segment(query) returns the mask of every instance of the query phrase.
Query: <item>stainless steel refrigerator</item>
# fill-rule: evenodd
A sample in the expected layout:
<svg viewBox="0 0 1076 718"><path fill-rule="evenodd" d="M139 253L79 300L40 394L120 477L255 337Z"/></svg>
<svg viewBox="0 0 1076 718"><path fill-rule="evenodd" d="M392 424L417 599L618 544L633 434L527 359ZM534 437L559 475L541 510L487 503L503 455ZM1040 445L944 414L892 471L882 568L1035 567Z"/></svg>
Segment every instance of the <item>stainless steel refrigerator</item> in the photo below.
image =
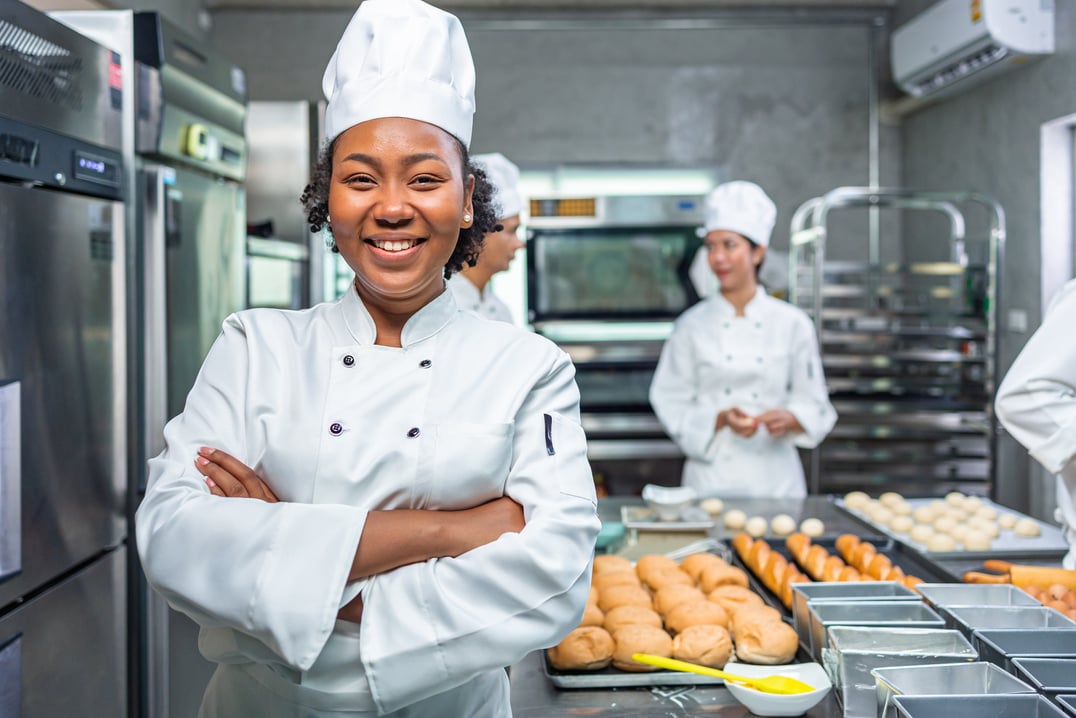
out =
<svg viewBox="0 0 1076 718"><path fill-rule="evenodd" d="M243 132L247 101L244 71L203 43L149 11L54 12L53 16L116 51L126 65L119 79L125 99L123 134L132 192L128 211L131 224L131 299L132 395L131 477L136 505L145 486L147 459L161 452L163 425L180 411L200 366L226 315L245 307L245 198L246 144ZM138 688L133 713L151 718L194 716L213 666L197 652L197 626L147 589L137 561L132 565L133 681Z"/></svg>
<svg viewBox="0 0 1076 718"><path fill-rule="evenodd" d="M122 69L119 56L17 1L0 4L0 420L0 717L127 716L126 487L125 425L126 421L124 183L120 114L124 97L111 81Z"/></svg>

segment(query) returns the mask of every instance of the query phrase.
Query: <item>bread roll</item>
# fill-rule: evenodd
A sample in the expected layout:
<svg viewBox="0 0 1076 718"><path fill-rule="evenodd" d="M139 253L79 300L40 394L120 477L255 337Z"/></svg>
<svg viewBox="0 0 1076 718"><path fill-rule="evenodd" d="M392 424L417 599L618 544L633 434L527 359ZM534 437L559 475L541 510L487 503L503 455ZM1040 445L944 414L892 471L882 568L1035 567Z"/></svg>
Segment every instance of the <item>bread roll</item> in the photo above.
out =
<svg viewBox="0 0 1076 718"><path fill-rule="evenodd" d="M909 533L911 540L920 543L926 543L929 541L930 537L934 535L934 531L932 527L924 524L914 525Z"/></svg>
<svg viewBox="0 0 1076 718"><path fill-rule="evenodd" d="M927 550L933 552L944 552L955 551L957 547L956 541L952 537L947 534L935 533L927 540Z"/></svg>
<svg viewBox="0 0 1076 718"><path fill-rule="evenodd" d="M739 660L749 663L771 665L788 663L793 659L798 649L798 636L793 628L779 619L766 621L766 620L738 623L735 641L735 651Z"/></svg>
<svg viewBox="0 0 1076 718"><path fill-rule="evenodd" d="M958 491L951 491L945 495L945 502L953 506L963 507L965 500L965 495Z"/></svg>
<svg viewBox="0 0 1076 718"><path fill-rule="evenodd" d="M978 551L989 550L991 547L991 537L985 532L973 529L969 529L964 536L963 542L965 549L971 551Z"/></svg>
<svg viewBox="0 0 1076 718"><path fill-rule="evenodd" d="M726 566L722 567L712 567L704 570L700 582L700 586L704 592L708 594L718 587L726 585L735 585L746 587L749 585L748 577L745 572L738 568L733 566Z"/></svg>
<svg viewBox="0 0 1076 718"><path fill-rule="evenodd" d="M764 535L770 523L762 516L753 516L744 523L744 529L750 536L758 538Z"/></svg>
<svg viewBox="0 0 1076 718"><path fill-rule="evenodd" d="M600 592L605 590L614 586L622 585L641 587L640 580L633 569L629 571L613 571L597 574L592 577L592 585Z"/></svg>
<svg viewBox="0 0 1076 718"><path fill-rule="evenodd" d="M674 637L672 653L674 658L719 669L724 667L732 653L732 643L730 635L725 628L715 625L696 625L687 628Z"/></svg>
<svg viewBox="0 0 1076 718"><path fill-rule="evenodd" d="M985 519L996 520L998 515L996 509L990 506L982 505L975 509L974 515Z"/></svg>
<svg viewBox="0 0 1076 718"><path fill-rule="evenodd" d="M593 573L598 574L610 571L633 571L634 567L631 561L621 556L609 554L601 554L594 556Z"/></svg>
<svg viewBox="0 0 1076 718"><path fill-rule="evenodd" d="M760 605L746 606L735 612L730 619L728 626L731 635L735 639L742 627L751 624L762 624L772 622L782 622L781 613L776 609L768 605Z"/></svg>
<svg viewBox="0 0 1076 718"><path fill-rule="evenodd" d="M612 665L621 670L636 672L647 672L659 670L655 667L635 662L632 658L633 653L645 653L667 657L671 657L672 649L672 640L668 633L662 629L646 625L628 625L620 628L612 635L615 645L612 657Z"/></svg>
<svg viewBox="0 0 1076 718"><path fill-rule="evenodd" d="M746 606L764 606L764 601L758 594L745 587L737 585L724 585L716 588L707 595L707 599L720 605L730 617L740 609Z"/></svg>
<svg viewBox="0 0 1076 718"><path fill-rule="evenodd" d="M547 653L551 664L558 670L598 670L608 666L613 656L615 647L614 639L602 628L590 626L575 629L567 635L561 643L549 649Z"/></svg>
<svg viewBox="0 0 1076 718"><path fill-rule="evenodd" d="M947 534L952 528L956 526L956 520L950 516L944 515L935 519L932 525L933 530L938 533L942 533Z"/></svg>
<svg viewBox="0 0 1076 718"><path fill-rule="evenodd" d="M669 570L655 570L648 573L646 583L654 592L668 586L679 585L692 587L696 587L696 581L689 575L678 568Z"/></svg>
<svg viewBox="0 0 1076 718"><path fill-rule="evenodd" d="M629 625L648 625L660 628L664 625L662 619L654 610L640 606L621 606L606 613L603 622L603 627L612 634L621 627Z"/></svg>
<svg viewBox="0 0 1076 718"><path fill-rule="evenodd" d="M924 524L931 524L936 517L936 513L933 507L929 506L919 506L913 510L912 517L917 523Z"/></svg>
<svg viewBox="0 0 1076 718"><path fill-rule="evenodd" d="M617 607L628 605L642 606L648 608L652 608L652 600L650 594L641 587L633 586L613 586L600 592L598 605L601 610L608 612Z"/></svg>
<svg viewBox="0 0 1076 718"><path fill-rule="evenodd" d="M898 533L906 534L909 533L915 524L912 518L906 515L898 515L893 518L889 525L892 530Z"/></svg>
<svg viewBox="0 0 1076 718"><path fill-rule="evenodd" d="M770 528L773 533L778 536L786 536L792 533L796 530L796 520L787 514L779 514L770 521Z"/></svg>
<svg viewBox="0 0 1076 718"><path fill-rule="evenodd" d="M852 509L859 510L871 500L868 494L861 491L852 491L844 495L844 501L845 505Z"/></svg>
<svg viewBox="0 0 1076 718"><path fill-rule="evenodd" d="M1012 514L1004 513L998 517L997 522L1001 529L1013 529L1017 521L1017 517Z"/></svg>
<svg viewBox="0 0 1076 718"><path fill-rule="evenodd" d="M679 570L679 566L674 560L659 554L648 554L638 559L635 566L635 570L640 579L646 582L649 574L659 571Z"/></svg>
<svg viewBox="0 0 1076 718"><path fill-rule="evenodd" d="M1041 530L1037 522L1033 519L1028 518L1018 519L1013 528L1015 535L1023 537L1036 537L1040 535Z"/></svg>
<svg viewBox="0 0 1076 718"><path fill-rule="evenodd" d="M680 564L680 569L692 577L695 581L699 580L704 569L711 566L728 566L727 562L714 554L708 553L696 553L688 556L683 559Z"/></svg>
<svg viewBox="0 0 1076 718"><path fill-rule="evenodd" d="M667 616L665 622L666 628L675 634L680 632L690 626L701 625L715 625L727 627L729 623L729 616L719 604L704 599L699 601L683 603L675 607Z"/></svg>
<svg viewBox="0 0 1076 718"><path fill-rule="evenodd" d="M912 505L905 501L894 504L889 507L896 516L905 516L910 517L913 513L914 510Z"/></svg>
<svg viewBox="0 0 1076 718"><path fill-rule="evenodd" d="M598 605L599 591L597 588L592 585L588 597L588 604Z"/></svg>
<svg viewBox="0 0 1076 718"><path fill-rule="evenodd" d="M905 498L900 493L889 491L890 492L885 492L880 495L878 501L884 505L891 507L896 504L903 503Z"/></svg>
<svg viewBox="0 0 1076 718"><path fill-rule="evenodd" d="M679 604L701 600L705 600L705 594L695 586L677 585L669 585L657 590L653 597L654 609L661 615L666 615Z"/></svg>
<svg viewBox="0 0 1076 718"><path fill-rule="evenodd" d="M724 503L720 498L713 497L701 500L699 506L710 515L715 516L721 513L724 508Z"/></svg>
<svg viewBox="0 0 1076 718"><path fill-rule="evenodd" d="M595 604L587 604L581 621L579 626L603 626L605 617L604 612Z"/></svg>

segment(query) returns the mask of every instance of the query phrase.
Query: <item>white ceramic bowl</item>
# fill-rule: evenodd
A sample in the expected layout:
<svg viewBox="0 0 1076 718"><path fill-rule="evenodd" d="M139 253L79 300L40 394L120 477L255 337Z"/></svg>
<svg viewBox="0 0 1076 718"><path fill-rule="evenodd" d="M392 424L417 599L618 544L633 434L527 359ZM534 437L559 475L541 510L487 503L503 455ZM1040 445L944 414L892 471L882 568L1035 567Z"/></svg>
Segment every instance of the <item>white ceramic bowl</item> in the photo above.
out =
<svg viewBox="0 0 1076 718"><path fill-rule="evenodd" d="M676 521L680 516L680 511L696 500L697 494L694 489L686 487L669 487L652 484L647 484L642 491L642 497L645 503L657 514L659 519L663 521Z"/></svg>
<svg viewBox="0 0 1076 718"><path fill-rule="evenodd" d="M731 694L754 714L760 716L799 716L823 700L832 688L831 680L821 665L817 663L807 663L769 666L730 662L724 668L725 672L750 678L777 675L794 677L816 688L808 693L788 695L765 693L729 682L725 685Z"/></svg>

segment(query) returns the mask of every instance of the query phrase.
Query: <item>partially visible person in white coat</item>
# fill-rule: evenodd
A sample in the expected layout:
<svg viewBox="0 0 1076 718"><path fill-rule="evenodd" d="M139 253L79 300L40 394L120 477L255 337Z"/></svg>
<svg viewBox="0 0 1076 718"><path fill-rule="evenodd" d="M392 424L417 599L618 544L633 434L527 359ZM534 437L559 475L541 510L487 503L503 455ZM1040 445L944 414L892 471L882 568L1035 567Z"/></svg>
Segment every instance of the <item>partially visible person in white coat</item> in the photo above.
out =
<svg viewBox="0 0 1076 718"><path fill-rule="evenodd" d="M329 226L333 242L356 276L343 298L302 311L253 309L230 315L202 367L181 414L166 425L164 452L150 462L147 493L136 515L137 546L148 581L174 607L200 624L199 650L217 665L200 707L201 718L510 717L508 666L535 650L556 644L580 621L587 600L598 520L573 367L566 354L543 337L460 310L444 280L475 255L480 237L497 225L490 186L467 160L474 108L474 68L459 20L418 0L364 0L348 26L325 72L327 146L302 199L314 231Z"/></svg>
<svg viewBox="0 0 1076 718"><path fill-rule="evenodd" d="M995 406L999 422L1039 462L1056 477L1057 520L1062 524L1071 549L1062 562L1065 568L1076 569L1076 339L1073 335L1076 324L1076 278L1066 284L1050 304L1042 322L1012 364L998 389Z"/></svg>
<svg viewBox="0 0 1076 718"><path fill-rule="evenodd" d="M448 284L456 297L457 304L462 308L470 310L485 318L498 321L513 322L513 317L507 305L493 293L489 285L493 275L507 270L517 250L524 246L518 235L522 202L519 184L520 173L517 166L500 153L474 155L471 160L484 170L495 190L495 203L498 207L498 228L484 236L481 250L473 267L465 264L461 271L448 280Z"/></svg>
<svg viewBox="0 0 1076 718"><path fill-rule="evenodd" d="M650 401L661 423L686 456L682 483L704 496L785 498L806 496L806 485L797 447L812 448L822 441L836 423L836 413L828 399L814 327L807 315L798 308L766 294L757 281L776 218L776 206L758 185L741 180L718 185L705 199L705 243L710 267L720 281L720 292L703 300L680 315L663 349L650 389Z"/></svg>

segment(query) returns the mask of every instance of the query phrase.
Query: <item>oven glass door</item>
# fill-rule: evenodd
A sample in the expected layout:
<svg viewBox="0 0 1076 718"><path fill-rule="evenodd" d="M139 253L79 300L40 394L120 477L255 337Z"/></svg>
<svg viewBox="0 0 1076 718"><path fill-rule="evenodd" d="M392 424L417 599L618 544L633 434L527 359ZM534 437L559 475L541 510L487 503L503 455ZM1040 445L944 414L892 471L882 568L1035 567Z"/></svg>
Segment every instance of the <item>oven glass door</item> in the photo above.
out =
<svg viewBox="0 0 1076 718"><path fill-rule="evenodd" d="M692 227L677 227L544 229L532 230L527 244L528 260L528 306L531 323L553 320L631 320L672 319L700 299L689 278L690 263L701 243Z"/></svg>

